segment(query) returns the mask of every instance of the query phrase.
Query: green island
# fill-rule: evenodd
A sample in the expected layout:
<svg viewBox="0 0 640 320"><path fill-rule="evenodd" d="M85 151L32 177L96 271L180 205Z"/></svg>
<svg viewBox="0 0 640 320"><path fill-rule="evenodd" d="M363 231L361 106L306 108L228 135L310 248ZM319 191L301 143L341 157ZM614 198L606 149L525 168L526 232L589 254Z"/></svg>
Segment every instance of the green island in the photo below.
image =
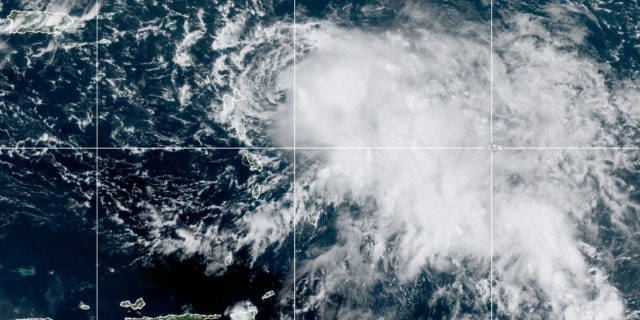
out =
<svg viewBox="0 0 640 320"><path fill-rule="evenodd" d="M259 197L261 193L261 189L260 185L256 183L252 188L251 190L251 194L253 198L257 200Z"/></svg>
<svg viewBox="0 0 640 320"><path fill-rule="evenodd" d="M143 308L146 304L142 297L139 297L133 304L128 300L127 300L120 302L120 306L124 308L130 308L134 310L139 310Z"/></svg>
<svg viewBox="0 0 640 320"><path fill-rule="evenodd" d="M221 318L221 315L216 314L212 315L208 315L192 314L186 313L188 314L176 315L170 315L155 317L148 317L134 318L126 317L125 320L212 320Z"/></svg>
<svg viewBox="0 0 640 320"><path fill-rule="evenodd" d="M248 163L251 171L262 171L263 167L262 163L260 161L257 156L251 153L245 153L244 157Z"/></svg>
<svg viewBox="0 0 640 320"><path fill-rule="evenodd" d="M18 268L14 271L20 274L22 276L34 276L36 273L36 269L32 266L28 267L24 267Z"/></svg>
<svg viewBox="0 0 640 320"><path fill-rule="evenodd" d="M12 10L7 17L11 22L11 33L17 33L21 34L26 33L42 33L51 34L63 31L71 26L75 23L75 19L66 14L62 13L35 11L26 11Z"/></svg>

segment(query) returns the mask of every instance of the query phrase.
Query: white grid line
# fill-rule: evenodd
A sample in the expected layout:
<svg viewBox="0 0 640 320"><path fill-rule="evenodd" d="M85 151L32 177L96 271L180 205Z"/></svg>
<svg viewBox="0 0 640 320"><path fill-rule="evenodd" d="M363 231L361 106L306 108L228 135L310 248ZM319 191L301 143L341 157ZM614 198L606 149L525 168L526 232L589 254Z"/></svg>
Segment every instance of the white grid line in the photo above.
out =
<svg viewBox="0 0 640 320"><path fill-rule="evenodd" d="M292 147L185 147L176 146L174 147L137 147L133 146L117 147L53 147L11 147L1 146L0 150L26 151L29 150L119 150L163 150L167 151L188 150L193 150L197 151L204 150L263 150L267 151L278 150L289 150L293 151L298 150L490 150L491 146L479 147L300 147L296 146ZM520 150L524 151L529 150L583 150L587 151L598 150L629 151L635 151L640 150L640 147L501 147L501 151L508 150Z"/></svg>
<svg viewBox="0 0 640 320"><path fill-rule="evenodd" d="M491 0L490 5L490 89L490 161L490 258L489 291L490 319L493 319L493 151L491 151L494 143L493 138L493 0Z"/></svg>
<svg viewBox="0 0 640 320"><path fill-rule="evenodd" d="M95 88L96 93L95 100L95 131L96 135L95 140L95 177L96 181L95 192L95 204L96 208L95 217L95 239L96 243L95 262L96 260L95 273L96 288L95 299L95 308L96 320L99 320L99 149L100 151L99 142L99 73L100 75L99 66L99 0L96 0L95 4L96 8L96 15L95 42L96 58L95 65L96 69Z"/></svg>
<svg viewBox="0 0 640 320"><path fill-rule="evenodd" d="M620 151L629 150L640 150L640 147L503 147L502 150L616 150Z"/></svg>
<svg viewBox="0 0 640 320"><path fill-rule="evenodd" d="M293 268L293 319L296 320L296 261L297 263L296 254L296 247L297 243L296 236L297 214L296 197L296 148L296 7L297 1L293 0L293 182L292 186L293 196L293 262L292 260Z"/></svg>
<svg viewBox="0 0 640 320"><path fill-rule="evenodd" d="M128 147L50 147L0 147L0 150L165 150L169 151L176 150L293 150L376 150L488 150L488 147L178 147L140 147L130 146Z"/></svg>

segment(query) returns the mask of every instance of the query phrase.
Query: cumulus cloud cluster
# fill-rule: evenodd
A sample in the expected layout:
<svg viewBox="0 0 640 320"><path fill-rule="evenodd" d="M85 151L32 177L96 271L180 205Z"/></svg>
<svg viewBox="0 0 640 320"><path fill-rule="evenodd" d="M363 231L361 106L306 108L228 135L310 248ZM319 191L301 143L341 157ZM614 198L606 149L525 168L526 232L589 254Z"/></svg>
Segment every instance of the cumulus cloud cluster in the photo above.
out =
<svg viewBox="0 0 640 320"><path fill-rule="evenodd" d="M628 153L576 150L572 151L543 151L504 152L495 157L494 230L493 242L494 252L494 271L497 281L495 292L499 310L505 314L535 313L553 318L576 319L621 319L626 308L616 288L607 280L609 271L587 261L601 259L610 253L597 251L604 250L592 237L597 236L600 227L597 221L605 216L624 230L624 224L620 222L635 204L629 200L625 181L611 174L615 168L632 166L635 157Z"/></svg>
<svg viewBox="0 0 640 320"><path fill-rule="evenodd" d="M630 146L634 144L635 130L627 130L638 126L639 112L631 106L640 96L637 82L626 80L607 81L616 77L607 65L588 58L584 40L586 31L568 17L568 13L576 14L577 9L559 6L547 8L551 18L522 14L508 17L505 22L510 28L497 30L494 45L493 81L494 95L494 141L508 146L545 147L591 147ZM622 122L619 117L622 113L629 119ZM585 19L596 19L584 12ZM546 24L552 24L549 29Z"/></svg>
<svg viewBox="0 0 640 320"><path fill-rule="evenodd" d="M361 147L409 147L418 146L441 147L487 145L489 140L489 53L487 44L482 41L470 41L456 36L416 29L409 33L388 31L380 35L356 30L345 30L329 24L312 24L300 26L301 41L311 49L296 69L295 96L296 116L296 145L301 146ZM319 123L331 123L331 126L318 126Z"/></svg>
<svg viewBox="0 0 640 320"><path fill-rule="evenodd" d="M347 301L363 299L369 303L376 300L373 288L381 283L393 287L392 282L411 283L428 267L443 272L458 273L468 263L480 266L480 277L472 280L480 289L489 271L490 249L490 233L489 154L483 150L439 150L435 151L415 150L342 150L314 156L309 159L320 159L299 178L299 200L298 217L305 224L318 220L317 229L334 228L338 231L336 243L325 248L312 243L321 232L313 231L300 238L302 243L311 241L298 272L305 277L316 277L322 273L321 284L315 288L316 299L323 301L320 308L326 308L332 294L342 294ZM344 287L345 281L353 282L356 292ZM327 207L336 207L334 214L327 215ZM355 212L345 208L345 204L358 207ZM306 300L303 308L313 309ZM348 308L339 312L349 312ZM479 288L477 295L482 295Z"/></svg>
<svg viewBox="0 0 640 320"><path fill-rule="evenodd" d="M632 203L621 179L613 176L614 167L633 167L633 161L623 155L588 150L524 152L508 149L494 155L492 177L489 150L327 150L316 153L298 151L302 160L296 182L299 224L313 224L317 231L309 233L300 241L312 241L301 259L297 281L308 289L309 298L300 302L301 311L318 310L343 315L370 309L381 294L373 289L381 286L389 289L416 281L423 274L442 272L455 275L455 285L441 288L434 296L462 297L456 290L458 285L478 301L473 311L452 307L458 315L468 312L489 314L488 303L495 304L494 313L509 317L530 316L557 319L620 319L625 315L625 301L608 279L610 270L592 263L589 253L608 250L597 245L597 215L607 215L622 230L626 230L623 220ZM481 147L487 144L489 98L487 44L480 39L412 25L412 33L396 30L379 33L338 27L324 22L300 27L299 40L308 47L296 70L296 132L299 146L350 147ZM495 141L513 147L548 146L615 146L628 144L635 133L616 126L621 113L628 123L636 123L640 117L629 105L638 92L633 82L611 85L606 68L578 51L586 33L578 27L564 31L565 38L551 32L543 19L524 14L511 17L504 22L510 27L496 33L494 59ZM549 15L569 20L566 7L548 7ZM333 245L318 240L327 228L337 229ZM473 265L481 270L465 280L457 277ZM493 281L491 303L486 291L490 268ZM356 206L358 214L346 208Z"/></svg>

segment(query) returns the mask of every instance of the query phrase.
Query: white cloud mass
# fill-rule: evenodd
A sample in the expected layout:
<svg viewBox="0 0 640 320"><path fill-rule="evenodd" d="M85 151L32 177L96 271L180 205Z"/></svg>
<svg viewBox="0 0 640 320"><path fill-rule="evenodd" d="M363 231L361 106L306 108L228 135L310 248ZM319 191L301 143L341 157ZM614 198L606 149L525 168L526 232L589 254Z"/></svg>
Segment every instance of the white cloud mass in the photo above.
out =
<svg viewBox="0 0 640 320"><path fill-rule="evenodd" d="M329 24L300 26L301 41L312 50L296 68L296 142L298 146L365 147L403 147L424 146L439 147L484 145L488 143L489 101L488 45L482 41L471 41L459 36L436 33L418 29L411 33L391 32L376 34L355 30L345 30ZM330 124L324 127L317 124Z"/></svg>
<svg viewBox="0 0 640 320"><path fill-rule="evenodd" d="M301 151L298 178L296 182L299 224L314 224L315 231L301 231L301 242L312 242L302 253L297 281L307 288L308 299L301 298L300 312L317 311L343 318L370 310L386 296L375 288L384 287L387 292L404 290L424 274L451 274L453 281L430 293L432 306L441 299L451 303L455 317L489 313L487 285L491 260L493 271L493 293L494 313L510 318L583 319L622 319L627 311L623 297L611 283L606 268L591 261L612 258L598 242L597 215L609 215L615 227L630 235L622 220L634 204L614 171L620 167L633 167L633 154L587 150L523 152L507 149L493 155L493 212L491 216L490 163L488 150L327 150L314 153ZM482 147L488 145L489 81L488 46L484 38L468 32L469 27L484 30L482 25L461 27L461 31L441 30L437 26L421 29L418 25L430 15L413 14L411 30L369 31L342 28L323 21L300 26L298 36L306 53L296 68L296 130L298 146L353 147ZM637 83L621 80L608 86L606 67L577 52L586 32L577 25L563 31L564 38L547 30L544 19L521 14L504 21L510 27L495 33L494 68L495 141L508 146L610 146L630 144L635 133L616 126L616 120L623 115L628 123L637 123L639 118L630 101L638 101ZM375 312L391 318L415 306L408 293L393 301L397 307ZM560 6L547 8L551 16L570 23L565 13L579 10ZM337 229L333 245L313 244L326 236L327 227ZM595 249L600 258L588 256ZM470 294L476 302L463 301ZM470 266L478 270L469 276Z"/></svg>

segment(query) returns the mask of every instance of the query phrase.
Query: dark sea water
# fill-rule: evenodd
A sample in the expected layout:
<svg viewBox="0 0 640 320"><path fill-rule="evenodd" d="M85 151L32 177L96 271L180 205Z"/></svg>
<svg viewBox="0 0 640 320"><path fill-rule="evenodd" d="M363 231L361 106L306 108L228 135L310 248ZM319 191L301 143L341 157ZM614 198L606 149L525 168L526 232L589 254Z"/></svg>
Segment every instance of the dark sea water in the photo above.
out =
<svg viewBox="0 0 640 320"><path fill-rule="evenodd" d="M344 282L338 291L326 293L326 301L313 305L313 295L323 293L322 274L293 276L293 243L296 236L296 261L300 266L345 241L337 230L343 214L365 220L368 207L344 194L344 202L318 205L321 227L293 219L294 154L289 148L293 142L292 131L279 120L289 116L281 107L291 100L293 49L302 61L310 49L293 42L293 1L143 1L127 0L101 3L98 33L98 90L96 115L96 19L89 19L76 31L53 36L41 34L0 34L0 59L0 240L0 319L47 317L58 320L105 319L187 313L219 314L229 318L231 307L249 301L258 311L256 319L293 319L295 295L299 319L375 319L394 314L396 319L486 319L494 309L493 318L513 319L509 312L475 294L473 279L490 278L487 270L470 260L455 274L426 266L414 281L402 283L394 274L402 270L384 266L389 279L364 288ZM640 10L637 1L561 2L582 10L572 13L586 30L585 43L558 45L559 49L599 62L610 89L637 79L640 68ZM586 260L605 269L610 283L619 291L631 320L640 312L640 262L639 232L631 237L611 221L606 202L598 202L597 233L581 224L582 239L610 257ZM413 25L404 1L325 1L297 0L296 23L330 20L342 28L384 33ZM486 26L486 37L476 42L487 43L492 8L487 1L415 1L415 9L432 12L434 29L454 31L464 21ZM510 32L509 18L523 12L542 19L552 38L536 40L544 44L564 37L569 27L545 9L551 2L493 1L494 34ZM45 10L53 4L67 7L71 16L81 16L94 4L88 1L63 2L7 0L0 3L0 16L6 17L12 9ZM234 102L248 107L224 119L224 107L238 86L252 99ZM618 180L640 189L638 165L612 170ZM638 135L638 124L621 116L616 122L629 135L611 138L618 147ZM234 148L265 147L254 151L266 166L262 172L251 171L242 155L248 151ZM120 308L120 301L140 298L147 302L142 312ZM297 173L313 169L313 157L297 156ZM626 221L629 230L639 230L638 212L631 208ZM438 291L461 279L459 295L441 295ZM247 139L240 139L232 126L239 121L247 127ZM257 200L251 197L250 188L258 182L263 192ZM271 219L254 217L250 223L243 218L248 211ZM35 275L21 275L18 269L34 267ZM260 299L270 289L277 293L272 299ZM595 175L588 183L604 189ZM533 307L550 312L550 306L542 303ZM357 315L341 312L346 309L363 311ZM92 308L86 311L78 308L81 301ZM551 313L541 312L535 319L543 319ZM27 150L23 147L41 147L49 150ZM638 202L637 190L628 201ZM295 185L305 189L306 181ZM209 147L232 147L214 150Z"/></svg>
<svg viewBox="0 0 640 320"><path fill-rule="evenodd" d="M60 319L93 319L92 313L78 309L80 301L95 306L95 189L94 170L95 152L62 150L45 152L15 151L3 151L0 156L2 167L1 181L5 187L2 191L2 203L3 213L1 221L2 232L0 236L2 251L0 318L7 319L22 317L40 317L47 316ZM21 268L35 271L24 275L17 271Z"/></svg>
<svg viewBox="0 0 640 320"><path fill-rule="evenodd" d="M237 150L207 151L150 151L139 154L117 150L105 152L102 176L110 182L101 189L101 201L105 204L101 214L102 219L100 296L101 300L100 316L104 318L117 318L132 314L117 306L120 301L144 297L147 302L145 314L158 315L183 312L210 314L223 314L228 306L240 301L252 301L266 318L277 317L283 311L275 299L262 301L261 296L269 290L281 290L291 263L291 255L285 250L266 252L255 267L250 267L248 248L238 245L231 264L220 274L210 274L205 265L218 264L219 248L235 247L237 239L241 237L246 224L242 217L245 211L254 211L259 204L250 197L247 181L252 176ZM214 244L219 247L195 256L180 250L168 255L162 253L172 240L181 241L175 231L176 227L193 230L203 242ZM262 196L281 201L289 186L285 183ZM157 211L161 216L149 217L149 210ZM284 158L288 155L279 151L274 154ZM121 218L122 222L114 223L113 217ZM169 223L161 227L154 222ZM261 183L269 183L269 178L265 178ZM131 209L126 212L121 211L123 207ZM281 174L288 175L285 167ZM213 232L210 226L216 226Z"/></svg>

